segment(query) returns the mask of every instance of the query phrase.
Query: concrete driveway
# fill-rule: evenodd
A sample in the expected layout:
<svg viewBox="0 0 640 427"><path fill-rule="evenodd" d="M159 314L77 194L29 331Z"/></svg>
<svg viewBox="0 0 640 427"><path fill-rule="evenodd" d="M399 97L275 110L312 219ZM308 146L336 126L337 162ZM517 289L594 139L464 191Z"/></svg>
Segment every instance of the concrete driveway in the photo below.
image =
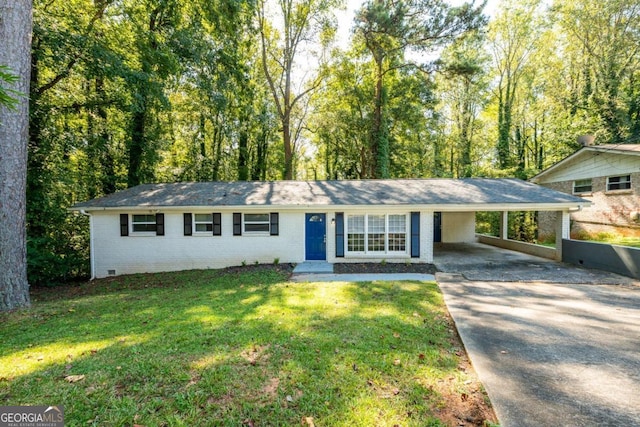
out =
<svg viewBox="0 0 640 427"><path fill-rule="evenodd" d="M448 307L475 368L488 393L503 427L524 426L640 426L640 287L637 282L621 276L569 266L538 258L481 245L464 246L448 253L436 252L434 263L442 270L436 276Z"/></svg>

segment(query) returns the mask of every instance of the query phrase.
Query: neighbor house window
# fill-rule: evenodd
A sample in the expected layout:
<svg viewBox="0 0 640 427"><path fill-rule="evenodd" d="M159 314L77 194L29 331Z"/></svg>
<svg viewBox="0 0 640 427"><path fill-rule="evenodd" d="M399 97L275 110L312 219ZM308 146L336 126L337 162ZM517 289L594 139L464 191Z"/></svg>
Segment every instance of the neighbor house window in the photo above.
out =
<svg viewBox="0 0 640 427"><path fill-rule="evenodd" d="M607 190L610 191L630 189L631 187L631 175L624 175L622 176L613 176L607 178Z"/></svg>
<svg viewBox="0 0 640 427"><path fill-rule="evenodd" d="M347 251L353 253L379 254L399 252L406 253L406 244L407 216L394 214L387 215L383 214L365 214L361 215L347 215Z"/></svg>
<svg viewBox="0 0 640 427"><path fill-rule="evenodd" d="M573 193L575 194L586 193L591 193L592 191L592 179L581 179L583 180L578 180L574 181L573 189Z"/></svg>
<svg viewBox="0 0 640 427"><path fill-rule="evenodd" d="M132 232L156 232L156 214L133 214L132 217Z"/></svg>

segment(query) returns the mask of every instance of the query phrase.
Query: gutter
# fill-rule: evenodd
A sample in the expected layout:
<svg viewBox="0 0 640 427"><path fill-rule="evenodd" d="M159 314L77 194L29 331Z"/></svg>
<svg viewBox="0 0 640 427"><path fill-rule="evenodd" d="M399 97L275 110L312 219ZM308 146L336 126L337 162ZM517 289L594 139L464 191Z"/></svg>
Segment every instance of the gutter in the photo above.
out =
<svg viewBox="0 0 640 427"><path fill-rule="evenodd" d="M90 280L92 281L96 278L95 273L94 249L94 241L93 220L93 216L84 209L80 209L79 211L81 214L89 217L90 224L90 261L91 275Z"/></svg>

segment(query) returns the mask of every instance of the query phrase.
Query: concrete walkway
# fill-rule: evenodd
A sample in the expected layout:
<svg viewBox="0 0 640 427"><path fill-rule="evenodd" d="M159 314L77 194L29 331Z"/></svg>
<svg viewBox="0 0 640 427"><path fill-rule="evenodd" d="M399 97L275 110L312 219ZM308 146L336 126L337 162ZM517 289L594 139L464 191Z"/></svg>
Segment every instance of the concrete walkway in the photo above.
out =
<svg viewBox="0 0 640 427"><path fill-rule="evenodd" d="M640 426L640 288L635 281L619 276L568 266L539 258L506 252L500 257L500 250L490 249L484 265L481 258L458 256L458 266L453 255L441 258L450 264L436 266L451 272L435 274L437 281L474 367L486 389L502 427L555 426ZM490 259L494 254L499 265L492 266Z"/></svg>

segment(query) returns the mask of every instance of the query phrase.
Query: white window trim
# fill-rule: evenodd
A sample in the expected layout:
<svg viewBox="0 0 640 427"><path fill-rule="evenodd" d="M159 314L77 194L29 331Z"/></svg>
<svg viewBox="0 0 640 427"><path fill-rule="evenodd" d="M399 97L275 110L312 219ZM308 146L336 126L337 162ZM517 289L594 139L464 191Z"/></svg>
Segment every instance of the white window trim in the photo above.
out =
<svg viewBox="0 0 640 427"><path fill-rule="evenodd" d="M211 236L213 231L213 215L212 213L193 213L192 216L192 235L197 236ZM206 231L197 231L197 224L210 224L212 229L212 230ZM211 217L211 221L196 221L196 215L210 215Z"/></svg>
<svg viewBox="0 0 640 427"><path fill-rule="evenodd" d="M130 232L130 236L157 236L157 230L151 231L135 231L134 228L135 225L144 224L153 224L157 226L156 218L155 214L130 214L129 223ZM134 216L153 216L154 218L153 222L149 221L143 222L134 222Z"/></svg>
<svg viewBox="0 0 640 427"><path fill-rule="evenodd" d="M408 256L410 248L410 218L409 213L345 213L345 218L344 249L345 257L364 256L368 257L395 256ZM384 251L368 251L368 235L369 215L376 216L384 215L385 221L384 241L385 247ZM405 217L405 247L404 251L389 251L389 234L399 234L397 233L390 233L389 228L389 215L399 215ZM349 232L349 218L355 216L364 216L364 241L365 251L349 251L349 234L355 234Z"/></svg>
<svg viewBox="0 0 640 427"><path fill-rule="evenodd" d="M606 186L606 191L609 192L630 191L631 189L632 181L631 174L626 174L622 175L619 175L607 177ZM615 183L614 184L618 185L619 184L624 184L628 183L629 184L629 188L627 188L611 189L610 186L612 183L610 182L611 178L628 178L628 180L623 181L619 181Z"/></svg>
<svg viewBox="0 0 640 427"><path fill-rule="evenodd" d="M250 213L242 213L242 234L249 236L269 236L271 231L271 214L267 212L268 213L262 212L254 212ZM267 224L267 231L249 231L245 228L247 224ZM267 215L267 221L247 221L246 218L247 215Z"/></svg>
<svg viewBox="0 0 640 427"><path fill-rule="evenodd" d="M593 192L593 182L592 178L585 178L587 179L582 179L574 180L573 183L573 194L589 194ZM589 181L591 189L590 190L582 191L576 191L577 183L581 181ZM581 185L577 187L583 187L586 185Z"/></svg>

